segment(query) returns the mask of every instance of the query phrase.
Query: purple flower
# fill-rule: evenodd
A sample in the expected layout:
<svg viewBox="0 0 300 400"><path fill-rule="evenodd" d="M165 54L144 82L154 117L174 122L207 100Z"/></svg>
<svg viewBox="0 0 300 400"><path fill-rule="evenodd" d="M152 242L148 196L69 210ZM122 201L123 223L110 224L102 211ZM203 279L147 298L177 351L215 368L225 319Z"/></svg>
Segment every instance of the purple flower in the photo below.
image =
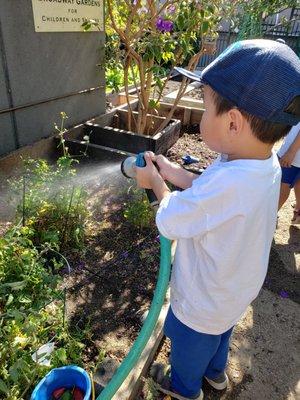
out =
<svg viewBox="0 0 300 400"><path fill-rule="evenodd" d="M158 242L160 242L160 235L159 235L154 239Z"/></svg>
<svg viewBox="0 0 300 400"><path fill-rule="evenodd" d="M148 13L148 9L144 6L142 7L141 8L137 10L137 12L139 15L146 14Z"/></svg>
<svg viewBox="0 0 300 400"><path fill-rule="evenodd" d="M156 27L159 31L164 32L171 32L173 28L173 22L168 20L164 20L160 17L159 17L156 22Z"/></svg>
<svg viewBox="0 0 300 400"><path fill-rule="evenodd" d="M286 290L281 290L279 294L281 296L279 297L285 298L289 298L289 296L288 292L284 291Z"/></svg>
<svg viewBox="0 0 300 400"><path fill-rule="evenodd" d="M171 32L173 28L173 22L168 20L165 20L163 23L163 27L165 32Z"/></svg>
<svg viewBox="0 0 300 400"><path fill-rule="evenodd" d="M163 19L160 17L159 16L156 22L156 28L161 31L163 30Z"/></svg>
<svg viewBox="0 0 300 400"><path fill-rule="evenodd" d="M173 3L171 6L170 4L167 8L167 12L170 14L174 14L176 10L176 7Z"/></svg>

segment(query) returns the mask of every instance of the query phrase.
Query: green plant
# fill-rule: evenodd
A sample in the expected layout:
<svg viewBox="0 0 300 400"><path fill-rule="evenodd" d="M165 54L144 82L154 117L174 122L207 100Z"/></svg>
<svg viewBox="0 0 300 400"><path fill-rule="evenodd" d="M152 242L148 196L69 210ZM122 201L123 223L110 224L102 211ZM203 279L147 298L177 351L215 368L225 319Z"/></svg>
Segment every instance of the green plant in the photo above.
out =
<svg viewBox="0 0 300 400"><path fill-rule="evenodd" d="M64 122L67 117L65 113L61 113L62 121L60 127L55 126L61 139L60 144L63 154L53 166L44 160L25 160L23 179L14 179L11 183L16 193L20 193L17 209L18 222L0 238L0 399L15 400L26 400L34 386L48 371L51 367L74 363L83 366L82 353L86 342L92 339L88 327L80 331L70 326L65 320L65 303L66 289L62 289L62 280L58 272L66 260L57 250L63 246L82 246L86 212L86 192L76 187L73 180L76 174L73 164L75 161L70 156L64 140ZM32 356L40 347L50 341L55 344L55 349L50 357L50 367L36 363Z"/></svg>
<svg viewBox="0 0 300 400"><path fill-rule="evenodd" d="M251 38L258 38L263 36L262 25L266 18L271 15L279 12L287 8L292 8L297 6L297 0L275 0L271 1L267 0L254 0L244 1L240 0L236 8L235 23L239 28L238 40L241 40ZM282 17L278 24L271 28L270 31L275 29L277 26L287 24L288 22L284 20L284 17Z"/></svg>
<svg viewBox="0 0 300 400"><path fill-rule="evenodd" d="M10 182L15 194L22 193L22 197L17 205L17 219L22 218L23 225L31 229L33 233L31 238L35 245L40 245L48 243L50 247L60 248L75 247L82 248L84 237L84 226L87 215L88 215L86 206L87 192L81 187L76 185L76 171L73 165L78 161L72 158L69 154L68 149L65 145L65 140L63 134L65 133L64 122L67 117L65 113L61 113L62 121L60 128L55 125L60 137L60 144L63 154L57 161L55 165L51 165L46 160L38 159L39 160L30 159L24 160L23 180L15 179Z"/></svg>
<svg viewBox="0 0 300 400"><path fill-rule="evenodd" d="M19 226L15 226L0 238L0 382L0 399L15 400L21 400L26 399L36 383L48 372L49 368L70 364L84 365L82 354L87 343L92 343L92 337L90 333L90 327L87 323L84 329L77 329L64 322L64 292L61 287L62 283L60 276L51 272L48 267L45 248L37 249L31 240L34 235L32 228ZM51 340L55 345L55 349L50 358L50 367L38 364L32 358L33 353ZM103 358L103 353L99 351L99 359Z"/></svg>
<svg viewBox="0 0 300 400"><path fill-rule="evenodd" d="M54 314L49 314L44 307L55 299L60 299L61 292L58 287L60 280L59 276L50 274L47 268L43 254L32 244L33 229L26 227L14 227L0 238L0 338L0 399L4 394L7 399L13 400L22 399L35 380L44 374L46 368L33 362L31 355L40 345L46 343L51 335L61 324L61 308L57 307Z"/></svg>
<svg viewBox="0 0 300 400"><path fill-rule="evenodd" d="M129 201L125 204L124 217L133 225L142 229L150 226L151 222L153 222L154 216L153 210L149 203L144 191L132 188L130 193L131 195Z"/></svg>
<svg viewBox="0 0 300 400"><path fill-rule="evenodd" d="M121 87L123 84L123 78L124 80L122 66L119 64L114 64L116 65L111 65L111 67L106 66L108 67L105 69L106 91L111 92L109 91L115 92L119 92Z"/></svg>
<svg viewBox="0 0 300 400"><path fill-rule="evenodd" d="M147 128L147 114L157 114L162 93L169 77L173 66L180 65L188 59L187 69L194 70L202 54L206 53L206 40L216 38L217 34L218 23L224 16L229 17L237 1L219 0L212 2L208 0L188 0L182 1L168 0L164 1L152 0L106 0L106 32L113 37L112 44L114 51L110 51L123 66L125 91L129 107L128 124L128 129L132 130L131 125L140 133L145 133ZM138 113L136 117L131 108L129 100L129 75L131 71L139 99ZM179 90L174 106L157 131L161 130L168 124L179 101L185 91L188 81L184 79ZM93 21L89 20L83 24L84 30L89 30L92 25L98 25ZM153 82L155 83L153 90L152 87Z"/></svg>
<svg viewBox="0 0 300 400"><path fill-rule="evenodd" d="M102 67L105 68L105 73L106 91L119 92L122 86L124 86L124 71L122 61L120 54L119 45L119 40L118 36L111 31L106 32L105 51L105 61ZM134 79L133 74L129 70L128 80L128 84L134 84ZM135 76L138 71L134 71Z"/></svg>
<svg viewBox="0 0 300 400"><path fill-rule="evenodd" d="M118 92L119 92L122 86L124 86L124 78L123 67L121 63L119 62L113 61L115 62L107 63L105 69L106 89L107 91ZM133 84L134 82L133 76L131 72L130 74L129 72L128 81L129 84Z"/></svg>

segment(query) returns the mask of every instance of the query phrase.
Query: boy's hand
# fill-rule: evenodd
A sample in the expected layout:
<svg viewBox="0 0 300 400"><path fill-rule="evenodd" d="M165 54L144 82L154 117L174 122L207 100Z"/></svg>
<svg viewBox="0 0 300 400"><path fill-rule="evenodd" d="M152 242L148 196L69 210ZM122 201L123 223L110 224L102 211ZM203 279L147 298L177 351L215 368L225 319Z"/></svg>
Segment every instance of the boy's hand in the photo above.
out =
<svg viewBox="0 0 300 400"><path fill-rule="evenodd" d="M147 189L151 189L153 188L153 184L156 179L160 178L160 175L157 169L153 163L156 159L154 153L150 152L146 152L145 151L144 156L146 162L146 166L144 167L136 167L136 180L139 187Z"/></svg>
<svg viewBox="0 0 300 400"><path fill-rule="evenodd" d="M282 158L280 160L280 165L283 167L291 167L294 157L295 159L296 152L290 149L282 156Z"/></svg>
<svg viewBox="0 0 300 400"><path fill-rule="evenodd" d="M159 155L155 157L153 161L155 161L159 168L159 172L163 179L166 180L170 180L170 178L172 174L172 169L174 169L174 164L170 162L167 158L162 155Z"/></svg>

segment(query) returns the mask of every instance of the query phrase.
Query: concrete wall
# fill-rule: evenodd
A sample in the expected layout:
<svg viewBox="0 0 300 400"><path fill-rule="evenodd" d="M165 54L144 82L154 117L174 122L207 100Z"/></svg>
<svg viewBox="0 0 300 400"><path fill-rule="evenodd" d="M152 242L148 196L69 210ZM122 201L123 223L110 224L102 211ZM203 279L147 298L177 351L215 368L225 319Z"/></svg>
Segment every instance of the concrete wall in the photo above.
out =
<svg viewBox="0 0 300 400"><path fill-rule="evenodd" d="M104 53L104 32L70 32L36 33L34 29L33 13L31 0L0 0L0 156L4 155L21 147L35 142L54 133L53 122L60 122L60 112L65 111L69 117L66 127L73 126L105 112L104 70L96 65L103 61ZM99 89L80 94L78 92L98 87ZM7 109L19 108L18 109L7 113Z"/></svg>

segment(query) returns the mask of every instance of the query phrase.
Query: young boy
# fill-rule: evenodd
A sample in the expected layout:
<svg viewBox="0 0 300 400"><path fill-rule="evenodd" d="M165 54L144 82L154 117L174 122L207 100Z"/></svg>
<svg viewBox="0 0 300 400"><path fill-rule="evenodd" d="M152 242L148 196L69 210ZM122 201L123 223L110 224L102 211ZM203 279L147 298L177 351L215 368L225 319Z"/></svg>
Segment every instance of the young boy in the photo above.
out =
<svg viewBox="0 0 300 400"><path fill-rule="evenodd" d="M294 52L284 44L267 40L248 40L233 44L205 69L200 76L178 68L179 73L203 83L205 109L200 126L202 138L209 148L222 154L200 177L169 162L164 156L145 153L146 167L137 169L137 181L140 186L154 191L160 203L156 218L158 228L162 235L177 242L171 280L171 305L165 323L165 333L171 340L171 380L160 387L161 391L178 399L203 399L202 384L203 377L215 388L221 390L226 388L228 380L225 370L227 360L230 336L233 328L250 303L256 298L265 278L272 239L275 230L281 175L281 169L276 155L272 151L273 144L287 133L291 126L300 121L299 97L300 93L300 61ZM171 193L164 179L185 190ZM153 161L158 164L159 170L154 166Z"/></svg>
<svg viewBox="0 0 300 400"><path fill-rule="evenodd" d="M291 223L294 224L300 224L300 123L292 128L286 137L284 142L278 152L278 155L280 159L280 163L282 170L282 176L280 193L279 204L279 210L288 198L292 187L294 188L296 200L296 203L294 209L294 214Z"/></svg>

